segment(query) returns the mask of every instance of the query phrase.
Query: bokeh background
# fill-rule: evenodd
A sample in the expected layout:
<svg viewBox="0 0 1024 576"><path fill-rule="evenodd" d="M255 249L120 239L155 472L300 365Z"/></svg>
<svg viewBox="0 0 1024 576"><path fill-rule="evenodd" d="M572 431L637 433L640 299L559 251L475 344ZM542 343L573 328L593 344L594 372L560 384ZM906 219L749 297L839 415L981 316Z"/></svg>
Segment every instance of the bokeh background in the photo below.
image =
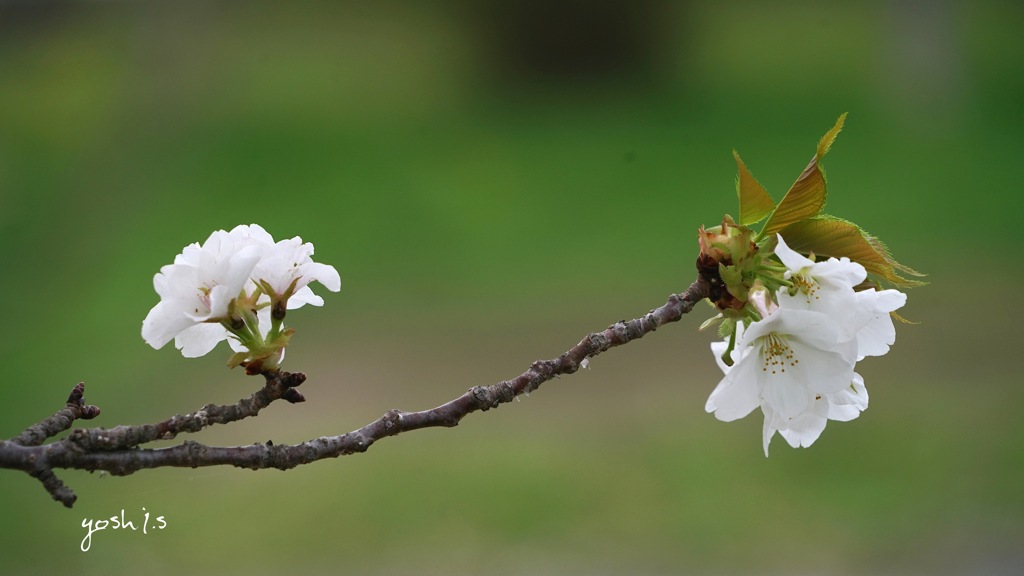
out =
<svg viewBox="0 0 1024 576"><path fill-rule="evenodd" d="M647 312L694 279L695 230L735 210L733 147L776 199L788 188L839 113L850 112L846 127L825 162L830 180L829 212L855 221L887 241L898 259L929 274L930 285L912 291L892 354L862 363L872 405L855 423L832 423L812 449L792 450L777 437L768 460L761 452L759 416L725 425L703 411L704 400L720 378L698 325L712 313L701 306L681 322L595 359L590 370L546 384L529 398L466 419L458 428L423 431L380 442L370 452L281 472L221 468L145 471L122 479L72 470L58 473L80 496L72 511L52 502L36 481L19 472L0 473L0 559L5 574L225 573L388 574L1019 574L1024 568L1024 434L1020 358L1020 246L1024 10L1012 2L727 2L498 0L475 2L0 2L0 216L3 392L0 437L8 437L56 410L79 380L104 413L93 425L141 424L249 395L260 383L223 367L228 348L188 361L171 348L153 351L138 336L142 319L156 300L151 276L186 244L240 223L259 222L278 238L300 235L342 273L344 287L321 308L295 311L287 368L308 373L305 405L273 405L255 419L205 431L193 439L212 444L291 443L359 428L392 408L419 410L520 373L535 359L555 357L592 330ZM97 532L88 553L80 552L84 520L121 515L132 521L164 515L165 530Z"/></svg>

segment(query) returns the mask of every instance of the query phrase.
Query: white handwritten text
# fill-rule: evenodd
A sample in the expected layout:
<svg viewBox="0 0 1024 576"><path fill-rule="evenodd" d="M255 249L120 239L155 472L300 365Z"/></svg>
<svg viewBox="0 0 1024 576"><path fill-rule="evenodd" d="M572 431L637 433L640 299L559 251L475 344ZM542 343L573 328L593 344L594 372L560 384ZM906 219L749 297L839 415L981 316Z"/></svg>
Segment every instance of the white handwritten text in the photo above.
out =
<svg viewBox="0 0 1024 576"><path fill-rule="evenodd" d="M119 514L106 519L83 519L82 526L88 532L81 542L80 549L85 553L91 548L93 533L108 529L114 530L129 529L136 532L139 528L134 521L126 520L124 508ZM150 514L143 506L144 518L140 524L143 535L153 530L163 530L168 526L164 516L158 516L152 519L152 524Z"/></svg>

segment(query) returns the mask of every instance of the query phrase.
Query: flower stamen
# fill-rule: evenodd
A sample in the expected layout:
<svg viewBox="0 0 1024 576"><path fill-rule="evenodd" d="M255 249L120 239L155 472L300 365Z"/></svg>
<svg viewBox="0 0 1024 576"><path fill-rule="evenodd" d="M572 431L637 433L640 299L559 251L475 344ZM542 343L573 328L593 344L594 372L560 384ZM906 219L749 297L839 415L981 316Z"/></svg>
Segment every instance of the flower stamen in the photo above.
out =
<svg viewBox="0 0 1024 576"><path fill-rule="evenodd" d="M803 294L807 304L811 304L813 300L820 300L820 284L809 275L801 273L793 275L791 279L794 287L798 292Z"/></svg>
<svg viewBox="0 0 1024 576"><path fill-rule="evenodd" d="M764 337L763 356L763 363L762 372L769 372L773 375L779 373L785 373L786 367L795 367L800 360L796 358L795 353L786 340L778 334L773 332Z"/></svg>

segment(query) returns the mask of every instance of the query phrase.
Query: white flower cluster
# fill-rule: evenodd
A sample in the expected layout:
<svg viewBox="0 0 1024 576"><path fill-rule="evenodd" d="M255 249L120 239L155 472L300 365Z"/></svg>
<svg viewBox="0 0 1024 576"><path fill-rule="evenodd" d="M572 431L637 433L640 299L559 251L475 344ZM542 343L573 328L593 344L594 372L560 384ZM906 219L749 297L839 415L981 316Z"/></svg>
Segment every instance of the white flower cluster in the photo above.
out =
<svg viewBox="0 0 1024 576"><path fill-rule="evenodd" d="M296 237L278 242L258 224L237 226L229 232L217 230L202 244L190 244L154 277L154 287L161 299L143 321L142 338L157 350L172 340L186 358L207 355L220 341L228 339L235 352L277 346L282 354L287 338L281 322L285 310L298 308L306 304L321 306L324 300L312 292L308 285L316 280L335 293L340 290L341 279L334 267L312 261L314 246Z"/></svg>
<svg viewBox="0 0 1024 576"><path fill-rule="evenodd" d="M715 342L711 347L725 375L708 399L705 409L721 420L730 421L744 417L760 406L764 415L763 446L767 457L770 439L778 431L792 447L808 447L820 436L828 420L847 421L855 418L868 406L868 396L862 377L854 371L855 364L864 357L884 355L895 341L895 329L890 313L905 305L906 295L896 290L853 290L867 278L864 267L846 258L815 262L790 249L779 234L775 254L788 270L784 276L793 286L780 288L772 300L764 289L751 295L751 301L760 313L762 319L745 326L738 321L734 348L730 351L731 367L722 358L729 348L729 342Z"/></svg>

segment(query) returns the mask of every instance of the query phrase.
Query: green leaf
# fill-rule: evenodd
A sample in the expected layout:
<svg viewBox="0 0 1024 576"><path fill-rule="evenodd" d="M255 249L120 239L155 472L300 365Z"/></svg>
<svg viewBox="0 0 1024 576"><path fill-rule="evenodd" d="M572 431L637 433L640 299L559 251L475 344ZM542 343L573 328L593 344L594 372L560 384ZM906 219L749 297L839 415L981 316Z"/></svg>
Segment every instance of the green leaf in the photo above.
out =
<svg viewBox="0 0 1024 576"><path fill-rule="evenodd" d="M825 257L845 257L864 266L869 273L896 286L906 288L925 284L925 282L909 278L905 276L923 277L923 274L895 261L886 247L880 240L869 234L854 223L833 216L821 215L789 225L780 232L789 247L798 252Z"/></svg>
<svg viewBox="0 0 1024 576"><path fill-rule="evenodd" d="M826 199L826 185L825 176L819 162L828 151L844 124L846 112L839 117L834 126L819 141L815 155L807 166L791 187L769 218L760 234L761 237L778 232L795 223L818 215L824 207Z"/></svg>
<svg viewBox="0 0 1024 576"><path fill-rule="evenodd" d="M737 192L739 199L739 224L744 226L756 223L770 214L775 208L775 204L764 188L751 174L737 153L734 149L733 154L738 167L737 184Z"/></svg>

